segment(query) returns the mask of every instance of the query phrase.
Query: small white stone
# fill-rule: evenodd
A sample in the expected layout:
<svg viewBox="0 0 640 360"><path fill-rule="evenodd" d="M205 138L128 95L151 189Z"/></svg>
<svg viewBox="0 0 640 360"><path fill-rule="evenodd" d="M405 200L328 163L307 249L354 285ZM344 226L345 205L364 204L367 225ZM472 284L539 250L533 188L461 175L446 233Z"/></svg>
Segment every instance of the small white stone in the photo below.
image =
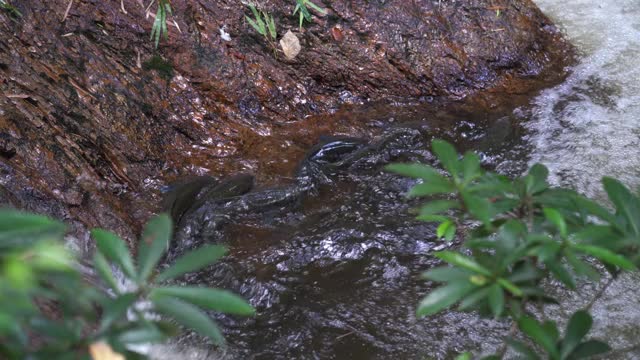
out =
<svg viewBox="0 0 640 360"><path fill-rule="evenodd" d="M301 46L299 40L295 34L289 30L283 37L280 41L281 46L286 58L289 60L293 60L297 56L301 50Z"/></svg>
<svg viewBox="0 0 640 360"><path fill-rule="evenodd" d="M227 41L231 41L231 37L229 33L226 32L225 26L224 26L220 28L220 35L222 39L222 40Z"/></svg>

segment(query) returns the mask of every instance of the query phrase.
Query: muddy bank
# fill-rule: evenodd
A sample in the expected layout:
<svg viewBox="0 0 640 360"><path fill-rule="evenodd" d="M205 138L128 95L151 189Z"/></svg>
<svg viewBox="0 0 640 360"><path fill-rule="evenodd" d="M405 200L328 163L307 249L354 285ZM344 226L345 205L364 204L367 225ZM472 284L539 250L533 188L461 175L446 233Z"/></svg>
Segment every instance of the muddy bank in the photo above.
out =
<svg viewBox="0 0 640 360"><path fill-rule="evenodd" d="M67 0L41 1L14 0L12 4L24 15L15 19L2 10L0 17L0 202L52 215L73 224L78 235L85 227L104 226L130 239L150 214L157 210L159 187L182 175L208 173L216 177L242 170L255 173L263 183L281 181L290 175L296 163L320 133L366 134L376 132L365 112L349 117L356 107L381 101L439 103L477 96L480 108L497 107L507 95L524 94L559 80L572 52L550 21L529 0L507 1L334 1L327 7L329 15L317 17L300 32L292 15L294 1L265 1L262 6L276 17L279 37L291 28L301 40L302 51L296 59L287 61L281 52L274 52L244 21L245 8L238 0L172 1L177 28L169 26L169 37L156 52L148 38L151 22L138 1L124 1L125 15L117 1L75 0L63 22ZM230 41L222 40L221 29L230 35ZM91 243L80 241L87 249Z"/></svg>

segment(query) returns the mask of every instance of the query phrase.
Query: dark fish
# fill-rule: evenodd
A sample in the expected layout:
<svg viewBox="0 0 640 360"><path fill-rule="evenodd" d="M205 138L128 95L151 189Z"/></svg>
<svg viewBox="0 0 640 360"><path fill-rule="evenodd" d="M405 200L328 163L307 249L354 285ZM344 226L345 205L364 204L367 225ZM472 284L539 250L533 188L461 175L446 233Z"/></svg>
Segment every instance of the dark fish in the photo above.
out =
<svg viewBox="0 0 640 360"><path fill-rule="evenodd" d="M345 156L361 148L366 144L366 140L358 138L335 136L320 136L320 142L309 151L305 160L310 160L320 164L336 163L344 159Z"/></svg>
<svg viewBox="0 0 640 360"><path fill-rule="evenodd" d="M214 185L217 181L213 177L207 176L199 176L197 177L191 177L177 181L167 186L167 191L161 203L162 211L169 213L175 226L179 223L182 217L197 200L198 196L202 189L208 186Z"/></svg>

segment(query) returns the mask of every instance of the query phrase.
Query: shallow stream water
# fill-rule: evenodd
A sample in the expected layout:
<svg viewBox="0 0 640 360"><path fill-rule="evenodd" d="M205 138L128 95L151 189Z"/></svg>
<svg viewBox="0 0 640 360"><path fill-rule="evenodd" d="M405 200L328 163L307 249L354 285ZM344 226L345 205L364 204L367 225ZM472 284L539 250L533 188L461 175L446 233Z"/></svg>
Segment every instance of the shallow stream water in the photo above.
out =
<svg viewBox="0 0 640 360"><path fill-rule="evenodd" d="M448 246L436 240L432 225L414 221L409 213L411 206L402 196L412 182L382 172L384 164L395 161L433 161L428 145L432 136L453 140L461 151L471 149L481 153L485 166L515 176L537 161L549 166L553 184L571 186L591 196L601 197L600 177L615 176L636 187L640 182L640 0L539 0L535 1L566 33L582 55L566 81L537 95L526 104L484 115L467 110L420 108L376 115L389 121L384 133L370 142L382 142L398 134L400 140L361 161L357 166L332 173L325 185L294 208L277 208L262 214L247 213L230 221L221 233L232 254L220 264L188 278L187 282L212 284L231 289L249 299L258 310L258 317L247 320L215 316L224 328L230 346L224 351L215 350L196 337L187 337L172 346L154 349L156 358L297 359L445 359L465 350L492 351L509 325L454 311L419 321L413 316L418 301L430 288L418 275L436 263L430 253ZM632 276L617 282L594 308L597 335L607 338L617 349L628 349L617 358L640 359L640 350L634 347L639 331L637 278ZM561 319L567 308L550 309L550 314ZM567 295L567 303L581 303Z"/></svg>

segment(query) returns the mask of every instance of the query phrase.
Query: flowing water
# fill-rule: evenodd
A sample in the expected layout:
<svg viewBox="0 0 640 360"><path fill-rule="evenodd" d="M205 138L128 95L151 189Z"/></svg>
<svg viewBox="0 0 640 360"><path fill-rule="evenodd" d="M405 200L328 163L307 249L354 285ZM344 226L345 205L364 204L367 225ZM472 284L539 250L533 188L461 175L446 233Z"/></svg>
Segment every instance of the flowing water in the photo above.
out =
<svg viewBox="0 0 640 360"><path fill-rule="evenodd" d="M421 108L411 110L402 122L396 110L386 118L395 120L372 144L387 144L350 167L332 172L314 194L306 197L293 207L277 207L257 213L249 212L235 216L216 234L230 247L231 255L220 264L188 278L188 282L213 284L232 289L249 299L258 310L258 317L247 320L218 316L230 344L226 351L217 351L197 337L187 337L172 346L154 349L156 358L295 359L411 359L451 358L462 350L490 351L496 348L509 325L454 312L418 321L413 315L419 299L429 290L429 285L419 279L419 274L436 263L430 254L447 246L435 239L433 225L414 221L402 196L412 182L382 172L384 164L395 161L434 161L427 147L432 136L453 140L460 150L472 149L481 153L485 165L511 175L519 174L529 165L539 161L550 167L552 183L571 186L591 196L601 196L600 179L603 175L616 176L632 186L640 185L640 50L640 0L536 0L540 7L560 25L582 54L567 81L536 96L528 104L490 114L476 114L471 111L444 111ZM611 286L603 300L594 306L597 336L606 337L617 349L630 348L617 358L640 359L640 350L633 348L639 332L640 314L635 306L640 300L633 276ZM552 307L551 314L560 318L570 309ZM567 303L581 305L581 299L567 293Z"/></svg>

